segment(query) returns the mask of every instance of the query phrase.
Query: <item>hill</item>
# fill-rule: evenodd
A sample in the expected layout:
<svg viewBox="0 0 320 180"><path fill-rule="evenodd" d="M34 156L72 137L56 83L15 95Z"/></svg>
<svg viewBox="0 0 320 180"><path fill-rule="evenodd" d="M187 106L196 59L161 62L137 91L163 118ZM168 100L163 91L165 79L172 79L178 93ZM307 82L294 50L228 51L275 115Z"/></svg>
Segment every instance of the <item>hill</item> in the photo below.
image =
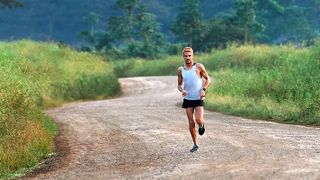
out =
<svg viewBox="0 0 320 180"><path fill-rule="evenodd" d="M20 0L24 7L13 9L0 9L0 40L14 40L24 38L28 38L36 40L48 40L61 41L76 47L82 44L78 36L79 32L89 29L89 25L84 22L83 18L91 12L98 14L101 18L97 28L102 29L106 26L108 17L119 13L114 6L116 0L48 0L44 1L28 0ZM320 2L316 0L305 1L301 0L268 0L264 1L257 1L258 9L257 19L266 26L265 35L271 38L270 43L277 39L283 39L289 36L299 36L302 31L306 32L311 29L311 31L319 33L320 25L318 19L320 12ZM146 5L148 10L155 14L161 25L161 29L168 39L172 41L173 35L169 30L179 11L183 0L140 0ZM231 15L233 6L235 0L222 0L218 1L206 0L200 0L201 5L201 9L204 19L209 19L220 14L227 15Z"/></svg>
<svg viewBox="0 0 320 180"><path fill-rule="evenodd" d="M47 40L62 41L77 47L79 43L79 39L77 35L80 31L90 28L84 23L83 18L91 12L94 12L101 16L100 24L100 28L105 27L107 18L118 13L114 6L115 0L63 0L49 0L43 1L27 0L23 0L24 7L15 9L4 9L0 10L0 39L5 40L12 40L24 38L29 38L37 40ZM167 34L169 34L171 24L175 18L180 6L182 0L177 0L173 1L165 0L160 1L156 0L143 0L149 10L157 16L162 25L162 31ZM231 0L223 1L219 3L212 3L208 0L204 0L202 4L205 13L205 17L211 17L229 7Z"/></svg>

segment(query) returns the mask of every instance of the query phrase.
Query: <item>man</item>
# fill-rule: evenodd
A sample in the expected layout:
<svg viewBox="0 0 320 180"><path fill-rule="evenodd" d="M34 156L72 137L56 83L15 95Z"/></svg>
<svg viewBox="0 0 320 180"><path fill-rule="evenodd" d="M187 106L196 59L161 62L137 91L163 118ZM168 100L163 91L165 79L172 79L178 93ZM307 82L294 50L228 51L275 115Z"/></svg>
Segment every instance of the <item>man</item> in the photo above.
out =
<svg viewBox="0 0 320 180"><path fill-rule="evenodd" d="M189 128L192 138L194 145L190 151L193 152L197 151L199 147L196 140L196 134L195 121L199 127L198 131L200 135L203 135L205 131L203 116L203 100L205 96L205 92L207 89L211 81L203 65L199 63L195 63L193 60L193 49L190 47L185 47L182 52L184 60L184 65L178 68L178 89L181 93L183 97L183 103L182 107L186 109L187 117L189 121ZM203 83L203 77L205 81Z"/></svg>

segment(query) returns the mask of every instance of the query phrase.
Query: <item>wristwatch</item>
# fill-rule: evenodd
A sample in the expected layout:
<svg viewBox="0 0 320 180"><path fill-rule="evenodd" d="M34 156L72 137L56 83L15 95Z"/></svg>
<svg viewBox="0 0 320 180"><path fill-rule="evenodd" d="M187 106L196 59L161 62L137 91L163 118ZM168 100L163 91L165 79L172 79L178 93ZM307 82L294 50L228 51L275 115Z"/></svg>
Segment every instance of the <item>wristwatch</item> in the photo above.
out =
<svg viewBox="0 0 320 180"><path fill-rule="evenodd" d="M201 89L204 91L208 90L204 87Z"/></svg>

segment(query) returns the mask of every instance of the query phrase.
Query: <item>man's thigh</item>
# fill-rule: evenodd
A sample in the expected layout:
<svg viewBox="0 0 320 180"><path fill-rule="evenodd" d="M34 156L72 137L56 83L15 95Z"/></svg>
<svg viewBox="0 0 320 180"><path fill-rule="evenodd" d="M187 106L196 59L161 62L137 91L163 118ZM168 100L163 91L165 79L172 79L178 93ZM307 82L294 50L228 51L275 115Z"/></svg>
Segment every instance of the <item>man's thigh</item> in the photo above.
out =
<svg viewBox="0 0 320 180"><path fill-rule="evenodd" d="M203 115L204 109L203 111L203 106L199 106L195 107L195 119L198 120L202 120L203 119Z"/></svg>

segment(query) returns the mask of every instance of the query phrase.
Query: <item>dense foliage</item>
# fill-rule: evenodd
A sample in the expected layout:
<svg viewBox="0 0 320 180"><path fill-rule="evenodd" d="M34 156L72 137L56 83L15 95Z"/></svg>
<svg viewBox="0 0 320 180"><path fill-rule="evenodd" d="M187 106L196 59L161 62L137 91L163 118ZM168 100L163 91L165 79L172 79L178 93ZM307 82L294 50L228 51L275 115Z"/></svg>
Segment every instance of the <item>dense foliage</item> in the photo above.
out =
<svg viewBox="0 0 320 180"><path fill-rule="evenodd" d="M138 0L134 1L122 0L117 0L115 6L121 13L123 15L115 16L111 16L108 20L108 24L107 28L96 33L92 33L91 31L84 31L81 33L84 38L88 40L92 47L87 47L86 49L99 51L100 52L106 54L110 57L122 58L128 56L147 58L155 58L159 56L163 52L163 48L165 44L164 36L160 31L160 27L158 23L154 14L147 12L145 6ZM89 15L88 19L91 17Z"/></svg>
<svg viewBox="0 0 320 180"><path fill-rule="evenodd" d="M199 49L201 42L203 42L204 26L203 21L202 23L203 16L201 11L200 10L200 4L199 0L186 0L184 1L186 2L181 5L180 12L177 16L176 20L173 25L172 29L172 33L173 32L177 38L177 39L183 42L187 42L187 44L195 49Z"/></svg>
<svg viewBox="0 0 320 180"><path fill-rule="evenodd" d="M35 39L61 41L76 47L84 46L88 49L106 53L105 49L110 50L107 54L144 57L153 58L159 56L153 52L160 50L170 54L176 46L170 43L191 44L198 51L209 51L213 48L226 47L230 42L247 43L259 43L280 44L288 42L300 43L309 41L319 34L320 25L318 19L320 8L319 0L304 1L300 0L223 0L213 3L209 0L178 0L174 1L164 0L138 0L134 1L118 0L97 0L93 1L85 0L81 1L71 0L53 0L41 1L27 0L22 2L25 7L17 9L1 9L0 20L0 39L14 39L24 37ZM82 42L79 37L80 32L87 37ZM187 25L188 20L193 23ZM142 35L141 32L149 32Z"/></svg>

